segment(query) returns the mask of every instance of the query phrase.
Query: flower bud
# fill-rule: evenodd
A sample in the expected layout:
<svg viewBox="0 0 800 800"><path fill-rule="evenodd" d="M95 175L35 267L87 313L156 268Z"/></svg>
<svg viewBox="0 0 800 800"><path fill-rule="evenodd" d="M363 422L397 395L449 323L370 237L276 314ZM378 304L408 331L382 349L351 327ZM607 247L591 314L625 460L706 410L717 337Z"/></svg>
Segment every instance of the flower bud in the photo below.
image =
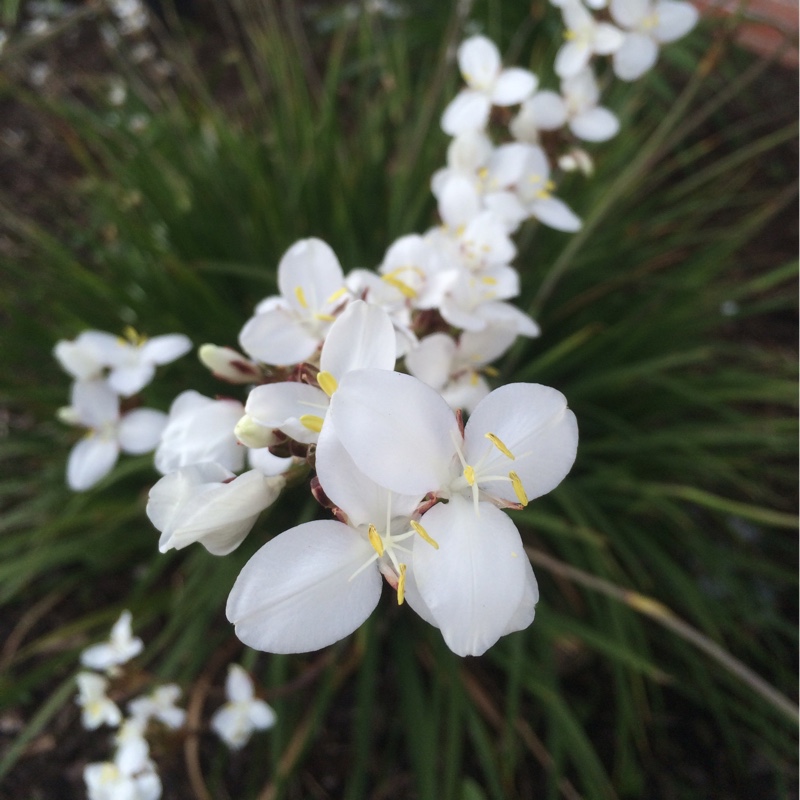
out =
<svg viewBox="0 0 800 800"><path fill-rule="evenodd" d="M262 374L258 365L248 359L243 355L231 348L208 344L203 344L198 351L198 355L201 362L212 371L217 378L235 384L246 384L258 381Z"/></svg>
<svg viewBox="0 0 800 800"><path fill-rule="evenodd" d="M574 148L559 158L558 163L559 167L566 172L573 172L579 170L587 177L591 177L594 171L594 164L592 158L585 150L578 148Z"/></svg>
<svg viewBox="0 0 800 800"><path fill-rule="evenodd" d="M236 425L234 429L234 433L238 441L245 446L256 449L268 447L277 443L279 440L274 431L259 423L255 419L246 413Z"/></svg>

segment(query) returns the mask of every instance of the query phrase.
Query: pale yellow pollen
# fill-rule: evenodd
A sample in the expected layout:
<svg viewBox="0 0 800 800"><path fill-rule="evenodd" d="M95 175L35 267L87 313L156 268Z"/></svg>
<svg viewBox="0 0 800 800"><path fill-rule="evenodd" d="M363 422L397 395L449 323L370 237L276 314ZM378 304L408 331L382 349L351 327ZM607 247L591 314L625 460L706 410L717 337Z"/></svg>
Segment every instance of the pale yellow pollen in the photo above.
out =
<svg viewBox="0 0 800 800"><path fill-rule="evenodd" d="M384 547L383 542L374 525L370 523L368 531L368 535L370 543L380 557L384 555Z"/></svg>
<svg viewBox="0 0 800 800"><path fill-rule="evenodd" d="M400 572L397 587L397 595L398 605L403 605L405 594L405 585L407 568L406 564L401 563L399 566Z"/></svg>
<svg viewBox="0 0 800 800"><path fill-rule="evenodd" d="M317 376L317 382L321 389L325 392L328 397L331 397L338 387L338 383L334 376L330 372L324 371L320 371Z"/></svg>
<svg viewBox="0 0 800 800"><path fill-rule="evenodd" d="M499 437L490 432L485 434L485 438L489 439L495 447L507 457L512 460L515 460L515 457L507 446L502 441Z"/></svg>
<svg viewBox="0 0 800 800"><path fill-rule="evenodd" d="M138 333L135 328L129 325L124 328L122 337L119 337L120 342L125 343L129 343L135 346L142 346L147 340L147 336Z"/></svg>
<svg viewBox="0 0 800 800"><path fill-rule="evenodd" d="M431 537L422 525L418 522L412 520L410 523L411 527L429 544L438 550L439 546L437 542Z"/></svg>
<svg viewBox="0 0 800 800"><path fill-rule="evenodd" d="M406 283L390 274L382 275L382 278L385 282L398 290L408 299L413 299L417 297L418 293L410 286Z"/></svg>
<svg viewBox="0 0 800 800"><path fill-rule="evenodd" d="M479 381L479 376L477 372L473 371L470 374L470 385L474 387L478 385Z"/></svg>
<svg viewBox="0 0 800 800"><path fill-rule="evenodd" d="M316 415L303 415L299 417L300 423L309 430L319 433L321 430L324 422L323 418Z"/></svg>
<svg viewBox="0 0 800 800"><path fill-rule="evenodd" d="M335 302L348 292L347 291L346 287L342 287L337 290L331 295L326 299L326 304L331 304Z"/></svg>
<svg viewBox="0 0 800 800"><path fill-rule="evenodd" d="M496 285L498 282L496 278L489 276L484 276L480 279L483 284L488 285Z"/></svg>
<svg viewBox="0 0 800 800"><path fill-rule="evenodd" d="M319 312L317 312L313 315L315 319L326 322L331 322L335 321L335 317L330 314Z"/></svg>
<svg viewBox="0 0 800 800"><path fill-rule="evenodd" d="M464 467L464 476L470 486L473 486L475 483L475 475L474 468L467 464Z"/></svg>
<svg viewBox="0 0 800 800"><path fill-rule="evenodd" d="M300 286L296 286L294 291L297 299L300 305L305 309L309 308L305 295L303 288Z"/></svg>
<svg viewBox="0 0 800 800"><path fill-rule="evenodd" d="M485 374L491 377L496 377L500 374L498 369L491 366L484 366L483 370Z"/></svg>
<svg viewBox="0 0 800 800"><path fill-rule="evenodd" d="M488 168L484 167L483 167L479 169L477 174L480 179L484 180L488 177L489 173L489 172Z"/></svg>
<svg viewBox="0 0 800 800"><path fill-rule="evenodd" d="M513 488L519 502L522 506L526 506L529 501L521 480L517 474L518 473L511 471L508 476L512 483Z"/></svg>
<svg viewBox="0 0 800 800"><path fill-rule="evenodd" d="M573 40L577 38L577 34L574 30L568 29L564 31L563 36L565 40L569 41Z"/></svg>

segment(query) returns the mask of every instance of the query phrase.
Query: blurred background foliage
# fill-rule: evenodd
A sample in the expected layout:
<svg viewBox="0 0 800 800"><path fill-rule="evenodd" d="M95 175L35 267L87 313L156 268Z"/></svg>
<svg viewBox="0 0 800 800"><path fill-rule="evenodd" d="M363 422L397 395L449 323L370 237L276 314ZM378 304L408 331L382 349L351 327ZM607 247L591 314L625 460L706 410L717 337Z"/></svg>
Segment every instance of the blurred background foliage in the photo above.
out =
<svg viewBox="0 0 800 800"><path fill-rule="evenodd" d="M185 331L194 341L232 345L256 302L275 291L275 266L292 241L314 235L329 242L346 268L377 265L395 236L423 231L435 221L429 177L444 161L447 139L438 128L439 114L459 86L453 48L466 33L481 30L498 42L508 62L529 66L553 89L552 60L561 38L559 15L544 0L460 3L349 4L221 0L178 8L164 4L147 33L112 39L106 8L85 4L41 35L11 37L0 57L0 166L3 351L0 453L0 709L0 796L12 798L81 796L82 765L105 757L107 742L80 730L73 681L79 649L102 637L124 607L147 643L143 664L164 680L183 681L196 725L220 700L225 664L237 657L253 672L279 716L278 726L233 757L206 732L153 746L168 798L685 798L796 797L797 430L796 426L797 76L731 45L737 19L703 23L688 39L663 49L657 69L634 86L610 82L604 100L623 120L618 138L593 148L595 177L567 176L560 191L586 222L576 236L530 225L520 238L521 305L541 322L543 337L519 343L499 366L502 381L535 381L563 390L580 422L581 444L576 468L557 490L515 515L538 575L542 597L534 626L502 640L482 659L457 659L437 632L387 597L360 632L322 653L288 657L243 652L223 615L225 599L239 569L266 538L321 512L300 488L268 510L240 549L220 560L197 548L161 556L143 506L156 475L148 457L128 458L94 491L74 496L64 486L65 459L75 435L53 420L70 384L50 356L54 343L88 327L119 332L128 323L148 334ZM143 400L164 410L182 389L225 392L190 356L161 370ZM22 27L25 8L5 3L4 24ZM52 64L44 86L30 76L38 63ZM110 105L107 92L124 81L123 102ZM157 55L142 61L135 45L153 43Z"/></svg>

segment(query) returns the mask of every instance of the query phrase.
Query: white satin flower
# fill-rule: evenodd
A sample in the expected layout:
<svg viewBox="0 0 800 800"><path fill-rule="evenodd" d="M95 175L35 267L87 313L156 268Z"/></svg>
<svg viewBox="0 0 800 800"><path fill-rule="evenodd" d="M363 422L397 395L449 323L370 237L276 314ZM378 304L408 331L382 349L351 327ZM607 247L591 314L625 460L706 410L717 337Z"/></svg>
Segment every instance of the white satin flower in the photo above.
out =
<svg viewBox="0 0 800 800"><path fill-rule="evenodd" d="M122 719L122 715L118 705L107 696L108 682L106 678L95 673L81 672L76 676L79 692L76 701L82 710L82 722L84 729L93 730L105 724L115 727L119 725Z"/></svg>
<svg viewBox="0 0 800 800"><path fill-rule="evenodd" d="M626 81L636 80L652 68L657 61L660 45L674 41L684 36L694 28L699 18L699 13L691 3L678 0L610 0L610 10L613 20L626 31L624 41L614 54L613 67L616 76Z"/></svg>
<svg viewBox="0 0 800 800"><path fill-rule="evenodd" d="M335 318L334 313L348 298L341 266L331 247L320 239L311 238L295 242L282 257L278 267L278 285L281 295L267 298L257 306L255 315L247 322L240 333L239 340L242 347L252 358L268 364L289 365L300 363L312 357L324 339Z"/></svg>
<svg viewBox="0 0 800 800"><path fill-rule="evenodd" d="M117 668L143 651L143 643L141 639L132 635L131 621L133 616L126 609L120 616L113 626L108 641L91 646L82 651L79 662L86 667L111 674L118 672Z"/></svg>
<svg viewBox="0 0 800 800"><path fill-rule="evenodd" d="M499 51L496 45L486 37L478 35L461 42L457 54L460 71L467 85L446 107L441 120L441 126L445 133L454 136L469 130L480 130L486 126L492 106L510 106L521 102L535 90L538 80L534 74L522 68L503 68Z"/></svg>
<svg viewBox="0 0 800 800"><path fill-rule="evenodd" d="M121 452L132 454L142 454L153 450L158 443L167 421L167 415L157 410L146 408L135 409L124 414L120 413L119 396L101 379L75 381L72 388L71 406L60 409L59 418L64 422L86 428L88 433L71 449L67 464L67 483L73 491L84 491L95 485L113 469Z"/></svg>
<svg viewBox="0 0 800 800"><path fill-rule="evenodd" d="M131 715L145 726L150 719L155 719L172 729L177 729L183 726L186 719L186 711L175 704L181 696L182 690L177 684L164 684L156 687L152 692L145 696L139 697L129 702L128 710Z"/></svg>
<svg viewBox="0 0 800 800"><path fill-rule="evenodd" d="M619 119L608 109L599 105L600 93L593 71L588 67L561 82L561 90L564 97L569 128L581 140L596 142L605 141L616 135L619 130Z"/></svg>
<svg viewBox="0 0 800 800"><path fill-rule="evenodd" d="M255 697L253 683L248 673L238 664L230 664L225 686L227 702L213 714L210 723L212 730L232 749L237 750L242 748L249 740L254 731L268 729L274 726L276 719L274 711L266 702Z"/></svg>
<svg viewBox="0 0 800 800"><path fill-rule="evenodd" d="M557 53L555 61L555 73L563 79L576 74L586 67L593 55L610 55L620 48L624 39L624 34L615 26L605 22L597 22L594 17L579 0L565 0L561 6L561 11L566 29L564 35L565 41Z"/></svg>

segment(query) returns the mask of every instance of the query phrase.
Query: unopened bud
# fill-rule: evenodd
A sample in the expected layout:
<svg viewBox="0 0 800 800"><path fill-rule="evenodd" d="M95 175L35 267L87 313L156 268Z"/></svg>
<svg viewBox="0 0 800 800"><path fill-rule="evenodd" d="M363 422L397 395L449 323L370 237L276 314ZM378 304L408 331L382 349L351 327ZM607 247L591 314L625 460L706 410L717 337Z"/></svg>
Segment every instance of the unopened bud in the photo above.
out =
<svg viewBox="0 0 800 800"><path fill-rule="evenodd" d="M77 409L72 406L64 406L57 409L56 414L57 419L63 423L69 425L79 425L80 421Z"/></svg>
<svg viewBox="0 0 800 800"><path fill-rule="evenodd" d="M245 446L256 449L272 446L278 442L278 438L273 430L257 422L254 418L247 414L245 414L236 425L234 429L234 433L238 441Z"/></svg>
<svg viewBox="0 0 800 800"><path fill-rule="evenodd" d="M558 163L559 167L566 172L573 172L578 170L588 177L592 175L594 171L594 164L592 158L585 150L579 148L575 148L558 158Z"/></svg>
<svg viewBox="0 0 800 800"><path fill-rule="evenodd" d="M218 378L234 384L245 384L257 382L262 374L258 365L248 359L243 355L231 348L208 344L203 344L198 351L199 360Z"/></svg>

